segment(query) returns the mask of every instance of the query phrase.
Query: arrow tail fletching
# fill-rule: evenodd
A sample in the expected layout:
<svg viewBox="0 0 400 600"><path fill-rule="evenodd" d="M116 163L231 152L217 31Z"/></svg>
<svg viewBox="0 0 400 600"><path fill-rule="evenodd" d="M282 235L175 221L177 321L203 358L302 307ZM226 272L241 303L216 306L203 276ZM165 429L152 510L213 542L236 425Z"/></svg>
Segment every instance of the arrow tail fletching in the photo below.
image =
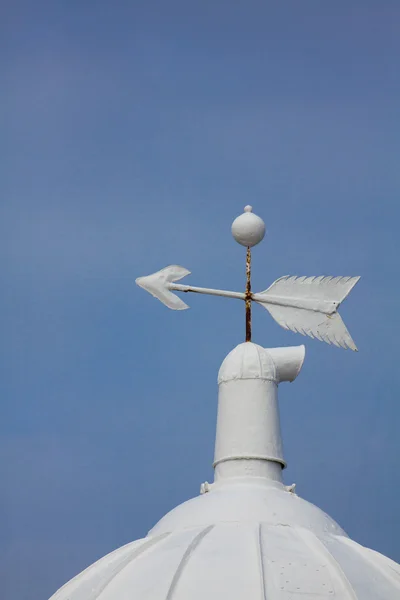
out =
<svg viewBox="0 0 400 600"><path fill-rule="evenodd" d="M286 276L277 280L266 290L257 296L262 296L266 299L257 301L264 306L279 325L286 329L316 338L327 343L357 351L357 348L337 310L340 304L348 295L360 277L308 277ZM326 306L334 307L331 311L323 312L321 308ZM268 296L270 300L274 303L268 303Z"/></svg>
<svg viewBox="0 0 400 600"><path fill-rule="evenodd" d="M336 277L326 276L308 277L288 276L284 276L275 281L269 288L261 293L266 296L270 295L310 299L337 303L337 307L342 303L359 280L361 277L346 277L340 276Z"/></svg>
<svg viewBox="0 0 400 600"><path fill-rule="evenodd" d="M317 339L321 341L355 351L357 351L357 348L341 317L337 312L332 315L328 315L309 310L275 305L271 305L260 303L264 306L279 325L288 330Z"/></svg>
<svg viewBox="0 0 400 600"><path fill-rule="evenodd" d="M176 265L171 265L151 275L137 278L136 280L136 284L147 291L152 295L158 299L169 308L173 310L184 310L189 308L189 306L175 294L169 290L169 284L173 282L177 281L190 274L190 271L183 267Z"/></svg>

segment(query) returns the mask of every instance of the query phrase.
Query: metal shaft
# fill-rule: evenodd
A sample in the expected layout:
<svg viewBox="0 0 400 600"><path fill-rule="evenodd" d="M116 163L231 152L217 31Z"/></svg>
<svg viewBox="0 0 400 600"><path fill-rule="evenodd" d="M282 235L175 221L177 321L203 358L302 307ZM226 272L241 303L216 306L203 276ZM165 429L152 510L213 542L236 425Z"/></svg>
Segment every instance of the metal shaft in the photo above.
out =
<svg viewBox="0 0 400 600"><path fill-rule="evenodd" d="M246 282L245 301L246 335L246 342L251 342L251 307L252 303L251 284L251 251L250 247L247 247L246 262Z"/></svg>
<svg viewBox="0 0 400 600"><path fill-rule="evenodd" d="M167 289L169 290L178 291L186 293L190 292L208 295L227 297L236 299L245 300L247 296L242 292L235 292L224 290L218 290L207 288L198 287L181 284L171 283L167 283Z"/></svg>
<svg viewBox="0 0 400 600"><path fill-rule="evenodd" d="M336 313L340 305L340 302L327 300L320 300L313 298L294 297L275 295L263 292L259 293L250 293L251 300L263 305L274 305L294 308L298 308L330 315ZM187 293L188 292L239 299L246 301L247 293L198 287L188 285L173 283L168 283L166 286L168 290Z"/></svg>

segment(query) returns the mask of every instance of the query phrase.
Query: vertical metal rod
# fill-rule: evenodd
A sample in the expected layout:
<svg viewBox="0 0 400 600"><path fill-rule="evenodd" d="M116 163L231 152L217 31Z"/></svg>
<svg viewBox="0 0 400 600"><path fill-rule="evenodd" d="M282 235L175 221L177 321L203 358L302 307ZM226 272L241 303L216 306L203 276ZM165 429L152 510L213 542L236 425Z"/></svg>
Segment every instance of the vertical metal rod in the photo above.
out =
<svg viewBox="0 0 400 600"><path fill-rule="evenodd" d="M246 322L246 342L251 342L251 306L252 302L251 287L251 251L250 247L247 247L246 264L246 283L245 300Z"/></svg>

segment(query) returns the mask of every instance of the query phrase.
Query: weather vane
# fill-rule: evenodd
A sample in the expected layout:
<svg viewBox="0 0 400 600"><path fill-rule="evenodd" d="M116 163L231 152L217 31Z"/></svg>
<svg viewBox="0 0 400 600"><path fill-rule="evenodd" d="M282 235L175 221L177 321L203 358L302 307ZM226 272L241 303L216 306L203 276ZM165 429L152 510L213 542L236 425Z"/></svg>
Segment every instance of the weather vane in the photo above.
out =
<svg viewBox="0 0 400 600"><path fill-rule="evenodd" d="M247 248L246 261L246 282L245 293L197 287L175 283L191 273L186 268L176 265L169 266L151 275L137 278L135 283L157 298L169 308L175 310L183 310L190 307L173 292L191 292L239 299L245 301L246 331L246 341L251 342L251 312L252 302L256 302L266 308L275 321L284 328L318 339L327 343L357 351L357 348L338 312L338 308L361 277L303 276L285 276L278 279L266 290L258 293L251 293L251 248L261 242L265 234L265 225L262 219L253 213L251 206L245 206L243 214L236 218L232 225L232 233L235 240Z"/></svg>

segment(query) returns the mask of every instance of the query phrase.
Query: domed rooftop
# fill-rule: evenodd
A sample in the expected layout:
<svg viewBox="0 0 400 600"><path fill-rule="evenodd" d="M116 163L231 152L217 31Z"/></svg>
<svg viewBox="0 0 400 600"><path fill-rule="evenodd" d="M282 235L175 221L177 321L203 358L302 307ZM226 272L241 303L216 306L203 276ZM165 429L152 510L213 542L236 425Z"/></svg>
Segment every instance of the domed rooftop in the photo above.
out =
<svg viewBox="0 0 400 600"><path fill-rule="evenodd" d="M333 598L340 600L394 600L400 597L400 567L391 560L350 540L341 528L321 510L287 490L282 484L238 482L214 487L206 493L179 506L164 517L144 539L133 542L113 552L95 563L57 592L50 600L195 600L228 598L232 600L315 600Z"/></svg>
<svg viewBox="0 0 400 600"><path fill-rule="evenodd" d="M223 464L218 461L218 437L223 437L222 445L226 454L230 439L243 454L236 454L226 461L230 469L221 471L214 484L203 483L200 495L180 505L163 517L143 539L130 543L99 560L59 590L50 600L204 600L219 600L227 598L231 600L315 600L329 598L340 600L393 600L400 597L400 567L389 559L350 540L341 527L320 509L296 495L293 486L284 486L281 477L282 465L275 459L266 457L264 449L252 446L248 453L246 445L259 438L256 430L250 436L240 414L243 436L239 444L235 424L220 423L217 429L216 464ZM250 393L267 403L279 380L279 373L284 373L287 380L292 380L297 374L304 359L304 347L267 350L250 343L240 345L225 359L220 372L219 411L227 392L231 410L235 413L241 401L257 410L248 395ZM277 447L281 447L279 430L267 429L267 435L275 438ZM261 382L265 387L248 388L267 373L269 379ZM234 395L236 386L240 395ZM229 375L221 378L221 372Z"/></svg>
<svg viewBox="0 0 400 600"><path fill-rule="evenodd" d="M394 600L400 597L400 566L389 559L352 541L336 522L317 507L295 495L295 486L284 486L281 473L285 466L279 421L278 388L280 383L294 380L302 369L305 347L265 349L251 342L251 305L253 301L265 306L276 321L284 327L336 345L356 350L355 344L336 310L358 280L350 277L285 277L278 280L264 292L252 295L250 281L251 247L260 242L265 232L264 222L246 207L244 215L235 221L232 231L236 240L247 247L246 276L246 294L174 284L190 272L174 264L152 275L136 280L139 285L174 310L189 308L173 291L204 293L246 300L246 342L237 346L224 360L218 375L219 394L214 463L215 481L201 484L199 496L180 505L163 517L143 539L130 543L99 560L60 589L50 600L218 600Z"/></svg>

